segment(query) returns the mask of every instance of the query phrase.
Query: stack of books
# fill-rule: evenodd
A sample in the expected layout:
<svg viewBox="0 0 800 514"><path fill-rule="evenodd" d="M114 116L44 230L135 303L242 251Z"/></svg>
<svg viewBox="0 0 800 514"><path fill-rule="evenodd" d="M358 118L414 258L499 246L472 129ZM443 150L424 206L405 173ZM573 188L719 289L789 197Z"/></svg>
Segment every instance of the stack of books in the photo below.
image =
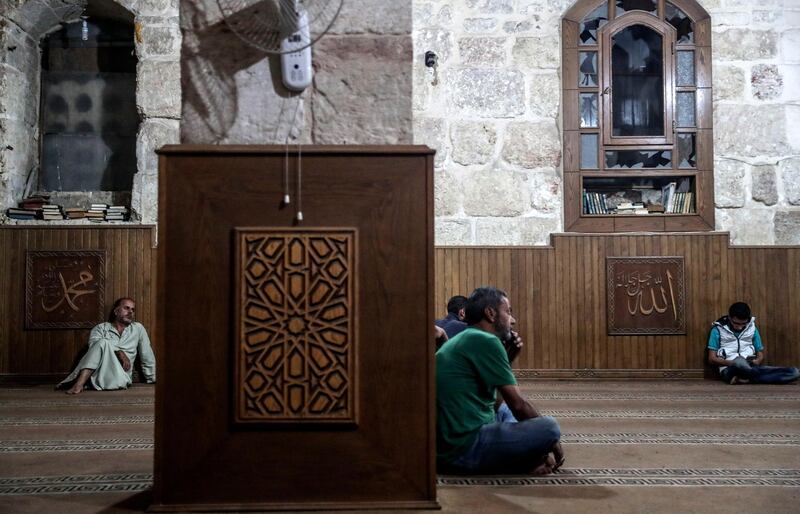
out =
<svg viewBox="0 0 800 514"><path fill-rule="evenodd" d="M86 210L82 208L65 208L64 211L67 219L78 219L86 217Z"/></svg>
<svg viewBox="0 0 800 514"><path fill-rule="evenodd" d="M648 214L649 212L642 203L623 202L618 205L616 211L617 214L623 215L644 214Z"/></svg>
<svg viewBox="0 0 800 514"><path fill-rule="evenodd" d="M60 205L50 204L44 204L42 207L42 220L61 220L65 219Z"/></svg>
<svg viewBox="0 0 800 514"><path fill-rule="evenodd" d="M43 205L48 204L50 196L48 195L32 195L22 200L19 204L19 208L23 209L30 210L38 211L42 209Z"/></svg>
<svg viewBox="0 0 800 514"><path fill-rule="evenodd" d="M35 210L18 208L7 208L6 214L10 219L25 220L32 220L36 218L37 213Z"/></svg>
<svg viewBox="0 0 800 514"><path fill-rule="evenodd" d="M85 217L94 222L99 222L104 221L105 217L105 213L108 207L108 204L93 203L88 211L87 210L84 217Z"/></svg>
<svg viewBox="0 0 800 514"><path fill-rule="evenodd" d="M128 211L126 207L122 206L115 205L110 207L106 210L105 217L106 221L124 221Z"/></svg>

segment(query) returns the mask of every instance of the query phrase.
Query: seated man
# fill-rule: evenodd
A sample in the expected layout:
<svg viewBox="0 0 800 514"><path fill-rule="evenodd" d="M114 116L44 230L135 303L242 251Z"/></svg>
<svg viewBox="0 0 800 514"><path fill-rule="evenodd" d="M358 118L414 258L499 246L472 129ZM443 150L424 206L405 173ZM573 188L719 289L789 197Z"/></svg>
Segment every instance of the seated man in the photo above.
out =
<svg viewBox="0 0 800 514"><path fill-rule="evenodd" d="M156 383L155 359L146 330L140 323L134 322L135 304L131 298L120 298L114 303L109 322L101 323L93 328L90 335L88 351L67 378L59 384L57 388L68 388L66 394L80 394L88 382L97 390L125 389L132 383L132 365L138 354L141 359L141 367L147 383Z"/></svg>
<svg viewBox="0 0 800 514"><path fill-rule="evenodd" d="M796 367L785 367L763 366L764 354L764 346L748 305L738 301L730 306L728 315L720 318L712 324L707 346L709 363L720 366L721 379L731 384L742 383L788 383L798 379L800 372Z"/></svg>
<svg viewBox="0 0 800 514"><path fill-rule="evenodd" d="M521 395L509 361L518 354L523 342L512 329L514 322L508 298L504 292L490 287L476 289L469 297L465 311L468 328L444 344L436 353L437 418L437 465L441 471L460 473L510 473L531 472L535 474L545 474L557 470L565 460L560 444L560 427L554 418L540 415ZM498 390L505 403L496 402ZM507 341L508 353L501 340Z"/></svg>
<svg viewBox="0 0 800 514"><path fill-rule="evenodd" d="M467 325L464 321L464 308L468 298L458 295L450 298L447 305L447 309L448 313L446 317L435 321L436 325L444 330L448 338L452 338L465 329Z"/></svg>

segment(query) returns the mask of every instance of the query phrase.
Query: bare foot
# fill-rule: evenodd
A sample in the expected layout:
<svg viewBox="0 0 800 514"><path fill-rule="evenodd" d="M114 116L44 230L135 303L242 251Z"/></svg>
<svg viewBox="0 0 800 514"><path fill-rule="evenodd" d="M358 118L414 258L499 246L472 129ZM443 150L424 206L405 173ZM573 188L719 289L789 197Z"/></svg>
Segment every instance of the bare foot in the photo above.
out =
<svg viewBox="0 0 800 514"><path fill-rule="evenodd" d="M75 395L80 394L83 390L83 386L78 386L78 384L74 385L69 389L65 391L66 394Z"/></svg>
<svg viewBox="0 0 800 514"><path fill-rule="evenodd" d="M554 471L558 470L565 462L565 454L559 441L553 447L552 451L555 460L555 464L553 467Z"/></svg>
<svg viewBox="0 0 800 514"><path fill-rule="evenodd" d="M544 462L534 468L529 474L536 476L541 476L551 474L554 470L556 462L554 458L550 455L548 455Z"/></svg>

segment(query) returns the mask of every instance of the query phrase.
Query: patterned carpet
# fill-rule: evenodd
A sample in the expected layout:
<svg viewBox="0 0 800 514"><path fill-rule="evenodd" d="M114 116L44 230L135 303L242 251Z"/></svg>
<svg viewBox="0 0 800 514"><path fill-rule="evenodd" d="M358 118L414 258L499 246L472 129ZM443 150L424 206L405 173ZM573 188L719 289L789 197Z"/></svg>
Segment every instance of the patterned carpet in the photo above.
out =
<svg viewBox="0 0 800 514"><path fill-rule="evenodd" d="M732 386L710 381L683 381L645 382L531 381L522 383L523 392L542 412L555 416L561 424L567 463L562 472L546 477L515 476L473 477L439 476L438 496L445 512L607 512L612 513L679 512L795 513L800 502L800 386ZM0 389L0 512L143 512L148 506L152 477L154 388L139 384L128 391L89 392L73 398L44 386Z"/></svg>

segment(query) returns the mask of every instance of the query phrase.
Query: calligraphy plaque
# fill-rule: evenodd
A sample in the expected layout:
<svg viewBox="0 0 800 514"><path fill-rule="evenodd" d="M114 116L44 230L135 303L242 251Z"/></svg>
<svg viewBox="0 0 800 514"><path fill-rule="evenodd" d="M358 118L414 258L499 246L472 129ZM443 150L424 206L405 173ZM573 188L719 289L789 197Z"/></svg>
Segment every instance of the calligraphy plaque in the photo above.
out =
<svg viewBox="0 0 800 514"><path fill-rule="evenodd" d="M25 289L26 321L26 329L68 329L91 328L104 320L105 250L94 250L90 251L26 251L26 285Z"/></svg>
<svg viewBox="0 0 800 514"><path fill-rule="evenodd" d="M237 327L235 373L235 422L319 423L356 423L356 270L356 229L306 229L298 230L249 228L235 230L236 243Z"/></svg>
<svg viewBox="0 0 800 514"><path fill-rule="evenodd" d="M642 334L646 335L667 334L685 334L685 310L684 261L682 256L672 257L606 257L607 306L608 335L623 335Z"/></svg>

